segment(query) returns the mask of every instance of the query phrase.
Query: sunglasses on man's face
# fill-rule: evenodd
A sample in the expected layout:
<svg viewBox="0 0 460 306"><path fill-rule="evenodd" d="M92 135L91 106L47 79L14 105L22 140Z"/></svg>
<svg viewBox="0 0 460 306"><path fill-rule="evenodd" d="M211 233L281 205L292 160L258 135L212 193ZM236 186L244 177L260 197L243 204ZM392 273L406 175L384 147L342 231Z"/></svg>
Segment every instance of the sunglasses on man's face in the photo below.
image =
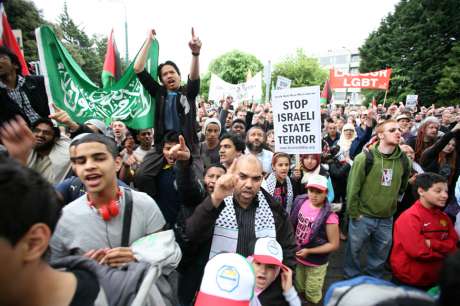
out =
<svg viewBox="0 0 460 306"><path fill-rule="evenodd" d="M403 131L399 128L392 128L388 130L386 130L388 131L386 132L393 133L397 131L401 132Z"/></svg>

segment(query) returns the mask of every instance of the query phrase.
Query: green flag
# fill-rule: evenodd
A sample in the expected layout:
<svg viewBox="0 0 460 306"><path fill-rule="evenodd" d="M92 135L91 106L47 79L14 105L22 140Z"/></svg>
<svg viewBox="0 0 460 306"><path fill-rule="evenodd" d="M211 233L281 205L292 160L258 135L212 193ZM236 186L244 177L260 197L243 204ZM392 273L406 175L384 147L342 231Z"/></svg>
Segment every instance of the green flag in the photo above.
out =
<svg viewBox="0 0 460 306"><path fill-rule="evenodd" d="M54 103L60 108L68 112L72 119L79 123L83 123L90 119L97 118L109 123L115 120L120 120L130 127L136 129L150 128L154 126L155 101L139 82L133 68L134 60L129 66L118 82L103 89L96 86L85 74L66 49L56 37L53 31L47 26L43 26L36 29L36 34L40 60L40 67L44 76L49 101ZM159 47L156 39L151 46L146 68L153 78L157 80L158 54Z"/></svg>

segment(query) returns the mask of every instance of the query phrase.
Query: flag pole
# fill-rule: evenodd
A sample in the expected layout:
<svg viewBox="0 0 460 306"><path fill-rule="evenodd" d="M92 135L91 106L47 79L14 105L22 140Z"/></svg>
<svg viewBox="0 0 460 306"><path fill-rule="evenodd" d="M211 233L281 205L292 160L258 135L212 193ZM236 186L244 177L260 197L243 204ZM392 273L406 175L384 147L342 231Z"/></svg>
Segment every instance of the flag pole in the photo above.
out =
<svg viewBox="0 0 460 306"><path fill-rule="evenodd" d="M388 90L389 89L386 89L384 98L383 107L385 107L386 101Z"/></svg>

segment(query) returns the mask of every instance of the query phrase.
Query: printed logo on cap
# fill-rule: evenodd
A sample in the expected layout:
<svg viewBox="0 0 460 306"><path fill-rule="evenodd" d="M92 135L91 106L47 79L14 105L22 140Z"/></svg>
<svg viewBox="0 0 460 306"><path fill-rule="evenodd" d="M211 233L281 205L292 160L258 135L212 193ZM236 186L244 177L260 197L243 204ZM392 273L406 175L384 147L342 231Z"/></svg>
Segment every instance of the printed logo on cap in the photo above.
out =
<svg viewBox="0 0 460 306"><path fill-rule="evenodd" d="M269 252L273 255L278 255L280 251L278 247L277 242L274 240L270 240L267 244L267 248Z"/></svg>
<svg viewBox="0 0 460 306"><path fill-rule="evenodd" d="M232 266L226 265L225 265L218 270L216 277L216 283L220 290L227 292L231 292L233 291L238 287L240 279L240 275L236 268Z"/></svg>

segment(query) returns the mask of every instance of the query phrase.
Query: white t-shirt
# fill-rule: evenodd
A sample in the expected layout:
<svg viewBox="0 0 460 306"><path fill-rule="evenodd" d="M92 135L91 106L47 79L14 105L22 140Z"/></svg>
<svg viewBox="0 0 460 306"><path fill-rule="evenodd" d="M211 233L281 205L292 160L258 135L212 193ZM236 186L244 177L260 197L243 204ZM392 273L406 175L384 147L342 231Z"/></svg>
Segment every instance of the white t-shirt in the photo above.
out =
<svg viewBox="0 0 460 306"><path fill-rule="evenodd" d="M57 225L51 240L51 259L61 258L70 255L81 255L93 249L121 247L122 230L125 202L124 189L122 188L123 195L120 199L120 213L107 222L103 220L96 210L88 204L86 194L64 207L62 215ZM155 201L145 193L139 192L132 190L133 202L133 207L130 234L130 244L135 241L147 235L161 230L165 224L165 220Z"/></svg>
<svg viewBox="0 0 460 306"><path fill-rule="evenodd" d="M142 146L140 146L134 150L134 154L139 163L141 163L146 155L150 150L145 150L140 147Z"/></svg>

